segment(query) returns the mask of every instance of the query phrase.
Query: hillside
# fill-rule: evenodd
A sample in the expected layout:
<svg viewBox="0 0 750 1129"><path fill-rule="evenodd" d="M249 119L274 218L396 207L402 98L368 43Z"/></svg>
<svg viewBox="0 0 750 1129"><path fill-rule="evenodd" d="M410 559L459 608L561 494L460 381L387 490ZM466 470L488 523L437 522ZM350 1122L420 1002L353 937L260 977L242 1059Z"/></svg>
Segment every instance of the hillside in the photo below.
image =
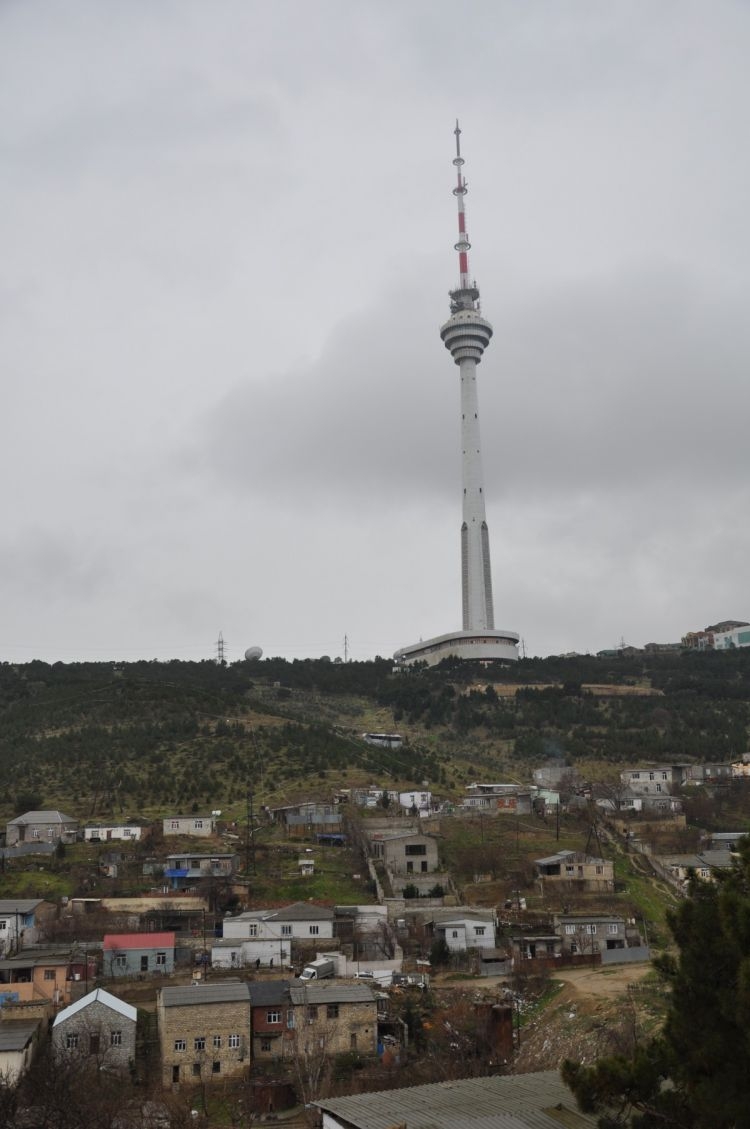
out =
<svg viewBox="0 0 750 1129"><path fill-rule="evenodd" d="M37 806L59 807L83 819L110 813L154 814L173 809L221 808L229 818L241 818L249 786L260 803L281 803L304 794L328 795L333 787L374 782L429 783L440 795L458 795L469 779L501 775L528 779L534 766L554 758L611 776L622 763L643 760L726 760L747 752L750 691L750 652L738 653L532 659L496 670L446 664L437 670L394 673L389 660L342 664L323 659L288 662L276 659L221 666L214 663L159 662L1 665L0 670L0 819ZM364 730L399 730L408 744L398 752L368 747L359 737Z"/></svg>

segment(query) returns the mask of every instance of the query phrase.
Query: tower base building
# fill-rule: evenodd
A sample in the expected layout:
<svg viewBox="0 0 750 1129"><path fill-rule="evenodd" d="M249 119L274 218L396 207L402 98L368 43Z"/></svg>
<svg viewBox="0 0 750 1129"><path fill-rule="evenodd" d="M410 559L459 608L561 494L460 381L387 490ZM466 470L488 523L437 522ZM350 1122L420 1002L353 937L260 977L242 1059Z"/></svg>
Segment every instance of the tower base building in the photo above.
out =
<svg viewBox="0 0 750 1129"><path fill-rule="evenodd" d="M458 242L454 245L459 257L459 286L450 292L451 315L439 333L459 369L460 379L463 501L461 533L462 630L434 637L400 649L394 655L396 663L405 666L420 662L436 665L447 657L471 661L517 661L519 636L515 632L495 628L488 525L486 519L484 484L480 440L477 377L477 367L493 334L492 326L481 314L478 287L469 277L468 254L470 246L466 229L464 200L467 190L462 172L463 160L460 153L460 129L456 123L456 156L453 163L457 170L457 185L453 190L458 206Z"/></svg>

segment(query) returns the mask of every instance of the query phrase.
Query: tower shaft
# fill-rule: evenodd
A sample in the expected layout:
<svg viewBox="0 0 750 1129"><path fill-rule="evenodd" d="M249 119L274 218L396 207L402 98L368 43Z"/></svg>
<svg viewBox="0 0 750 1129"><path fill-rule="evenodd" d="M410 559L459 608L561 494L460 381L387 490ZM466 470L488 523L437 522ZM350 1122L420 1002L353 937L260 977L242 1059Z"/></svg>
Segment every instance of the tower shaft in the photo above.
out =
<svg viewBox="0 0 750 1129"><path fill-rule="evenodd" d="M476 370L476 361L464 358L459 364L461 401L462 477L463 494L461 540L462 607L463 629L470 631L494 630L494 614L488 527L486 517L481 453Z"/></svg>

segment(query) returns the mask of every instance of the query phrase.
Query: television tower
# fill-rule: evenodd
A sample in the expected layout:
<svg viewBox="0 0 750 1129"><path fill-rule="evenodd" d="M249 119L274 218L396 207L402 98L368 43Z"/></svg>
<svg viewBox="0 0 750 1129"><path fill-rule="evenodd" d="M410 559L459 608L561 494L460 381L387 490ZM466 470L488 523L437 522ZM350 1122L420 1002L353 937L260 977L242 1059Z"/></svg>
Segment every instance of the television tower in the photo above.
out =
<svg viewBox="0 0 750 1129"><path fill-rule="evenodd" d="M462 584L462 630L436 637L396 651L396 661L407 665L417 661L426 661L432 666L449 655L469 659L517 661L519 636L513 632L495 629L488 525L486 519L485 499L480 437L477 384L477 367L493 334L492 326L481 314L478 287L470 278L468 255L471 246L466 228L465 199L467 191L460 145L461 129L455 121L456 154L452 161L456 171L456 185L453 189L458 211L458 240L454 246L458 256L459 280L457 288L450 291L450 317L440 330L440 336L459 368L460 378L462 468L461 576Z"/></svg>

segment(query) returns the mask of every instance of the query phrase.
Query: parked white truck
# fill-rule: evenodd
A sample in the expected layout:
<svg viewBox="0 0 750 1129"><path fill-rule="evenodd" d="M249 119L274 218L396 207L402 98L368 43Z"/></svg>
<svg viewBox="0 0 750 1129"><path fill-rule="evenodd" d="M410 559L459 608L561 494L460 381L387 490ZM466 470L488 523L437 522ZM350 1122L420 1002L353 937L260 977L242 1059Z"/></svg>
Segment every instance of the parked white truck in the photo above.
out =
<svg viewBox="0 0 750 1129"><path fill-rule="evenodd" d="M335 973L335 964L332 959L318 958L305 967L300 977L300 981L306 981L317 980L325 978L333 977Z"/></svg>

